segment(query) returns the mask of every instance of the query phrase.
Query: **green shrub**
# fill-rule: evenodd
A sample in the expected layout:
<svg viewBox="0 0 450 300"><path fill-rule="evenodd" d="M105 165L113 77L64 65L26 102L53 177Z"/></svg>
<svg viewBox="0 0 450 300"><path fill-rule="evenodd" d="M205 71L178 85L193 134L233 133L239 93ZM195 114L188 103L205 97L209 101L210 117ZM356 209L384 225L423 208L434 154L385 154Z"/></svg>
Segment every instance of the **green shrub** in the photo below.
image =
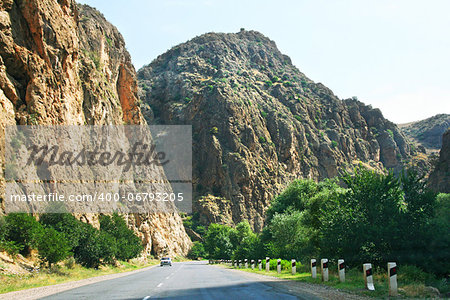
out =
<svg viewBox="0 0 450 300"><path fill-rule="evenodd" d="M388 129L386 130L391 137L392 138L394 138L394 135L392 130Z"/></svg>
<svg viewBox="0 0 450 300"><path fill-rule="evenodd" d="M266 118L268 115L268 113L264 111L261 111L261 113L262 117Z"/></svg>
<svg viewBox="0 0 450 300"><path fill-rule="evenodd" d="M261 136L260 138L259 136L259 142L261 143L265 143L266 141L265 137Z"/></svg>
<svg viewBox="0 0 450 300"><path fill-rule="evenodd" d="M337 141L333 141L335 140L331 141L331 147L333 148L337 147L338 144Z"/></svg>
<svg viewBox="0 0 450 300"><path fill-rule="evenodd" d="M294 118L299 121L302 121L302 119L299 115L295 115Z"/></svg>
<svg viewBox="0 0 450 300"><path fill-rule="evenodd" d="M403 265L400 267L398 267L398 280L405 283L414 283L412 282L423 283L427 279L428 275L428 274L418 267L411 265Z"/></svg>
<svg viewBox="0 0 450 300"><path fill-rule="evenodd" d="M212 134L217 134L218 132L218 128L216 127L212 127L210 131Z"/></svg>
<svg viewBox="0 0 450 300"><path fill-rule="evenodd" d="M114 256L117 251L115 245L115 239L107 233L100 231L88 224L83 224L83 234L79 242L79 245L75 248L74 255L75 260L82 265L86 267L92 267L97 268L103 263L110 263L114 262Z"/></svg>
<svg viewBox="0 0 450 300"><path fill-rule="evenodd" d="M19 245L12 241L2 240L0 240L0 251L5 251L10 255L14 257L22 251L24 247L21 245Z"/></svg>
<svg viewBox="0 0 450 300"><path fill-rule="evenodd" d="M43 227L38 234L37 232L35 238L39 256L44 262L47 262L49 267L51 267L51 265L63 260L71 255L70 250L69 242L65 239L64 234L59 232L51 227Z"/></svg>
<svg viewBox="0 0 450 300"><path fill-rule="evenodd" d="M188 258L193 259L203 258L206 257L206 252L202 243L195 241L192 246L187 256Z"/></svg>
<svg viewBox="0 0 450 300"><path fill-rule="evenodd" d="M59 232L63 234L69 245L72 252L78 245L80 239L84 233L84 223L75 218L74 216L68 213L47 213L40 216L39 222L45 226L50 226Z"/></svg>
<svg viewBox="0 0 450 300"><path fill-rule="evenodd" d="M35 246L35 234L41 230L42 230L42 226L32 215L23 213L11 213L5 217L7 232L6 240L14 242L16 246L21 248L20 253L24 255L28 255L32 247Z"/></svg>
<svg viewBox="0 0 450 300"><path fill-rule="evenodd" d="M143 250L142 242L135 234L133 230L129 229L124 219L116 213L111 216L104 215L100 217L100 230L107 233L115 239L115 245L116 243L115 251L115 258L121 260L128 260L137 257Z"/></svg>
<svg viewBox="0 0 450 300"><path fill-rule="evenodd" d="M286 260L282 259L281 260L281 270L291 270L291 261ZM269 263L270 269L271 270L277 270L277 259L270 259Z"/></svg>

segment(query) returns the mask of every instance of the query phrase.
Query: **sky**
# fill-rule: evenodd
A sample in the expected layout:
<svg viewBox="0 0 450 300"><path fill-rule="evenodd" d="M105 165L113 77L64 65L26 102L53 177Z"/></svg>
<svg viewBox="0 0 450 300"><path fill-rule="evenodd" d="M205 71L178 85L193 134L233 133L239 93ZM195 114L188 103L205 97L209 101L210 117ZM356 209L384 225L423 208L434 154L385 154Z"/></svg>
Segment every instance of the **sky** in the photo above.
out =
<svg viewBox="0 0 450 300"><path fill-rule="evenodd" d="M158 0L83 0L78 2L97 8L122 33L136 69L141 68L172 47L207 32L237 32L242 28L259 31L276 42L281 52L291 57L293 64L308 77L329 87L341 99L357 96L360 101L381 109L385 117L396 123L404 123L424 119L439 113L450 113L450 1L446 0L335 0Z"/></svg>

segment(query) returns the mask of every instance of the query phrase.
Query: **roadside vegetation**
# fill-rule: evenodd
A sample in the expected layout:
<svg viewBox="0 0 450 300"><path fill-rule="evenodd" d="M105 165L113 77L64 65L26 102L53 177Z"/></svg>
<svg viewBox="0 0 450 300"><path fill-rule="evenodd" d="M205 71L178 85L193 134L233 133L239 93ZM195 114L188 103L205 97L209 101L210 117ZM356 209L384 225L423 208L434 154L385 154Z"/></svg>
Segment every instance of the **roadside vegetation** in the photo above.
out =
<svg viewBox="0 0 450 300"><path fill-rule="evenodd" d="M15 273L1 272L0 277L0 293L72 281L97 276L133 270L158 263L156 260L145 261L136 259L141 253L143 249L142 242L126 224L125 220L116 213L111 216L103 215L99 218L100 228L98 229L89 224L80 221L70 214L64 214L56 213L39 215L39 220L30 214L18 213L12 213L0 218L0 251L5 251L13 258L20 254L31 261L40 263L39 267L28 266L24 268L30 272ZM7 268L1 262L0 269Z"/></svg>
<svg viewBox="0 0 450 300"><path fill-rule="evenodd" d="M160 262L156 259L144 261L136 259L130 260L129 262L121 261L117 261L115 265L101 265L98 269L92 268L87 268L75 263L72 257L62 261L62 264L53 266L49 269L36 270L28 274L0 274L0 294L15 291L38 287L57 284L99 276L136 270L145 267L158 264Z"/></svg>
<svg viewBox="0 0 450 300"><path fill-rule="evenodd" d="M316 279L312 278L309 267L302 264L297 263L297 272L295 275L291 274L290 261L286 261L290 268L282 268L280 275L276 270L276 259L270 260L270 271L266 273L264 263L261 271L259 271L257 263L253 271L249 263L249 269L239 269L244 271L264 275L268 275L284 279L293 280L306 283L321 284L336 288L342 291L378 298L385 298L388 294L388 279L386 271L381 268L375 268L373 277L374 281L375 291L369 291L364 288L364 280L362 274L362 267L347 269L344 283L339 282L336 263L329 263L329 282L323 282L319 271ZM404 266L398 274L399 294L403 296L416 298L435 298L437 295L435 288L424 285L425 280L430 280L442 290L445 290L446 281L442 280L438 281L434 275L426 273L414 266Z"/></svg>
<svg viewBox="0 0 450 300"><path fill-rule="evenodd" d="M327 180L317 183L311 180L295 180L281 194L274 198L267 212L266 224L261 233L254 233L246 220L233 227L217 224L210 224L202 238L206 257L213 259L264 259L265 257L285 259L289 267L291 259L296 259L304 273L309 273L309 263L311 258L328 258L331 265L336 264L337 259L343 258L349 272L349 282L345 284L335 283L339 286L351 285L352 272L356 273L355 282L362 289L362 263L371 262L381 278L385 275L388 261L396 262L399 267L399 286L413 284L416 291L432 285L445 295L450 292L447 280L450 269L450 236L448 230L450 226L450 194L437 194L428 189L425 181L414 171L405 172L398 177L389 172L383 174L359 167L352 173L345 173L332 180ZM300 273L295 279L303 278ZM192 222L195 226L195 217ZM381 283L380 290L384 289Z"/></svg>
<svg viewBox="0 0 450 300"><path fill-rule="evenodd" d="M143 249L142 243L132 230L128 228L125 221L117 213L111 216L103 215L99 217L100 229L95 228L91 225L80 221L72 215L67 213L62 214L56 213L39 215L39 222L32 215L23 213L13 213L0 218L0 251L5 251L13 257L19 253L25 256L29 256L33 250L37 250L43 266L50 268L54 265L70 257L77 263L88 268L98 268L102 265L112 265L118 260L129 260L139 256Z"/></svg>

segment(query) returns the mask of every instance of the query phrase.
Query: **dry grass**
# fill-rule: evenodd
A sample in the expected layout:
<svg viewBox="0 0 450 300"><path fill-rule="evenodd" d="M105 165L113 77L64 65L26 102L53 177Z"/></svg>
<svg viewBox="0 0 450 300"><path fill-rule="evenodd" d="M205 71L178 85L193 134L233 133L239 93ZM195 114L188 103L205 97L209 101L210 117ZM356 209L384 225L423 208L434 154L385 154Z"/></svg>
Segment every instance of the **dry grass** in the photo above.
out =
<svg viewBox="0 0 450 300"><path fill-rule="evenodd" d="M41 270L40 272L23 275L8 275L0 274L0 294L15 291L32 288L57 284L89 278L104 275L132 271L160 263L158 260L150 260L146 263L136 260L132 260L129 262L120 262L118 266L103 266L98 269L86 268L76 264L72 269L70 269L63 265L51 270Z"/></svg>

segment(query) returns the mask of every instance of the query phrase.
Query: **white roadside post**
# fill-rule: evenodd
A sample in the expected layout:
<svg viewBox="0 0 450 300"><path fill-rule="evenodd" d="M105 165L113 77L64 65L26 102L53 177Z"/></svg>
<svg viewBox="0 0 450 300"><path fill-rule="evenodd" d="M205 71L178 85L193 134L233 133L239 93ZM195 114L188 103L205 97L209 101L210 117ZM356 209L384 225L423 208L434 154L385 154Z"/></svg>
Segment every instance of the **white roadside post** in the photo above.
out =
<svg viewBox="0 0 450 300"><path fill-rule="evenodd" d="M245 268L247 269L248 267L248 259L246 259L244 260L245 264Z"/></svg>
<svg viewBox="0 0 450 300"><path fill-rule="evenodd" d="M365 287L369 290L375 290L374 284L373 281L373 275L372 266L370 263L367 263L363 264L364 279L365 283Z"/></svg>
<svg viewBox="0 0 450 300"><path fill-rule="evenodd" d="M339 278L340 282L345 282L345 269L344 260L342 259L338 259L338 268Z"/></svg>
<svg viewBox="0 0 450 300"><path fill-rule="evenodd" d="M251 262L251 269L254 270L255 266L255 260L252 259Z"/></svg>
<svg viewBox="0 0 450 300"><path fill-rule="evenodd" d="M270 258L268 257L266 257L266 271L269 272L270 268Z"/></svg>
<svg viewBox="0 0 450 300"><path fill-rule="evenodd" d="M296 260L294 259L291 260L292 274L295 275L296 273Z"/></svg>
<svg viewBox="0 0 450 300"><path fill-rule="evenodd" d="M262 269L262 260L260 259L258 259L258 263L259 271L263 270Z"/></svg>
<svg viewBox="0 0 450 300"><path fill-rule="evenodd" d="M322 277L322 281L328 281L328 259L321 259L321 267Z"/></svg>
<svg viewBox="0 0 450 300"><path fill-rule="evenodd" d="M241 260L239 260L238 263L238 268L241 268Z"/></svg>
<svg viewBox="0 0 450 300"><path fill-rule="evenodd" d="M277 259L277 272L280 273L281 273L281 259Z"/></svg>
<svg viewBox="0 0 450 300"><path fill-rule="evenodd" d="M397 278L397 266L395 262L388 262L388 268L389 288L389 296L396 296L398 295Z"/></svg>
<svg viewBox="0 0 450 300"><path fill-rule="evenodd" d="M311 273L313 279L314 277L314 280L317 276L317 272L316 259L311 259Z"/></svg>

